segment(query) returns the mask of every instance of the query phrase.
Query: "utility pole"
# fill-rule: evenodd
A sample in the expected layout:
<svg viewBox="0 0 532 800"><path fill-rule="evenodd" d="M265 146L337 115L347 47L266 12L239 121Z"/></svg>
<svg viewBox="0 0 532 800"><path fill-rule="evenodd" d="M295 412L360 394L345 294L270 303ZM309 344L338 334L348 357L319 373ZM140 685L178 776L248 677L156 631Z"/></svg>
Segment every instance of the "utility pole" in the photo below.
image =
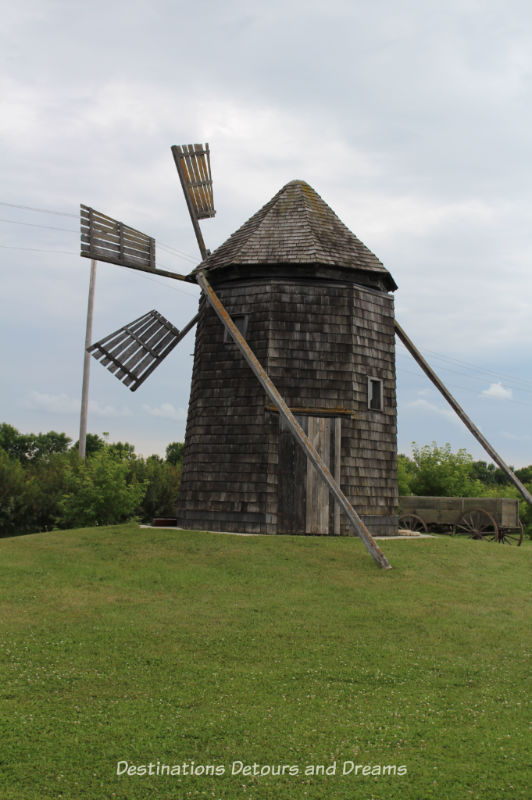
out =
<svg viewBox="0 0 532 800"><path fill-rule="evenodd" d="M85 459L87 425L88 403L90 368L90 354L87 349L91 345L94 298L96 273L96 259L91 259L91 267L88 300L84 359L82 393L80 423L79 446L79 457Z"/></svg>

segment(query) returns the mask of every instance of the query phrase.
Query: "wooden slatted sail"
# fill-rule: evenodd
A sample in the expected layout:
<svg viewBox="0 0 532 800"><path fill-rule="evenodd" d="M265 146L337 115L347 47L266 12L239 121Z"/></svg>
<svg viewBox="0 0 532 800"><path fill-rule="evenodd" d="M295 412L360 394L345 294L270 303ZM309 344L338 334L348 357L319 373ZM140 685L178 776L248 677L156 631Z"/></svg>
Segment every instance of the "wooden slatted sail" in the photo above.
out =
<svg viewBox="0 0 532 800"><path fill-rule="evenodd" d="M128 387L134 392L173 349L195 322L196 318L181 332L154 309L146 314L93 344L87 350L104 366Z"/></svg>
<svg viewBox="0 0 532 800"><path fill-rule="evenodd" d="M142 270L155 272L155 239L137 230L82 204L80 208L81 224L81 256Z"/></svg>
<svg viewBox="0 0 532 800"><path fill-rule="evenodd" d="M203 219L215 216L213 197L213 184L211 172L209 144L203 144L173 145L172 150L178 171L186 194L187 190L197 219Z"/></svg>

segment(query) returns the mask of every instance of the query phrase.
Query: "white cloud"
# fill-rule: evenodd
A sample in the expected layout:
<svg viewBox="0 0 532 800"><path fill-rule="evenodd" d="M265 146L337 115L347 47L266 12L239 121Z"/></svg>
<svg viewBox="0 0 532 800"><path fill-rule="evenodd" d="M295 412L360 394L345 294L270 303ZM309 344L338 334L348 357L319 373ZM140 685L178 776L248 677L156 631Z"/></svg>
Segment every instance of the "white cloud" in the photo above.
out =
<svg viewBox="0 0 532 800"><path fill-rule="evenodd" d="M101 405L96 401L91 401L90 399L88 406L89 415L93 415L103 417L117 417L119 418L132 415L131 411L128 407L124 406L117 408L111 405Z"/></svg>
<svg viewBox="0 0 532 800"><path fill-rule="evenodd" d="M483 390L481 394L484 397L506 400L512 399L512 390L504 387L501 382L498 382L490 384L489 388Z"/></svg>
<svg viewBox="0 0 532 800"><path fill-rule="evenodd" d="M532 63L532 7L523 0L516 0L514 15L498 0L450 0L440 7L415 0L367 4L343 0L243 1L189 4L184 12L175 0L96 2L65 13L56 0L30 0L6 6L0 40L6 67L0 80L1 201L76 214L80 200L196 257L197 248L169 148L175 142L210 141L217 215L203 227L207 245L213 250L290 179L306 179L343 220L389 268L400 288L397 298L399 320L418 347L486 365L497 374L508 373L508 360L518 364L519 374L530 373L532 246L528 231L531 104L526 102ZM0 223L0 263L5 278L0 303L0 337L10 345L2 373L4 418L44 429L50 414L63 414L73 429L79 414L80 368L89 265L78 258L78 221L4 206L0 216L15 221L67 228L71 233ZM103 264L98 267L95 312L96 339L154 306L180 326L195 313L182 287L166 293L157 278ZM128 400L135 414L134 437L149 449L171 419L175 437L184 426L193 346L192 336L174 354L173 367L163 367L142 391ZM432 390L419 396L406 425L423 421L437 430L455 417ZM102 377L90 412L98 417L126 417L115 380ZM195 38L183 37L175 48L175 29L202 30L203 58L195 59ZM499 426L497 402L481 403L485 426ZM511 423L516 434L526 427L525 404L514 404ZM188 272L188 260L173 259L162 251L160 266ZM473 394L505 399L486 379ZM523 454L515 447L514 463L531 460L523 442ZM115 435L131 440L125 423ZM93 59L93 40L98 39L98 59ZM19 399L27 395L28 414ZM172 395L174 406L160 401Z"/></svg>
<svg viewBox="0 0 532 800"><path fill-rule="evenodd" d="M161 403L159 407L153 407L147 404L142 404L142 410L148 414L155 417L180 421L184 420L186 417L186 411L182 408L177 409L170 403Z"/></svg>
<svg viewBox="0 0 532 800"><path fill-rule="evenodd" d="M532 441L532 436L525 434L517 434L505 431L503 431L502 436L506 439L519 442L526 441Z"/></svg>
<svg viewBox="0 0 532 800"><path fill-rule="evenodd" d="M65 393L53 394L44 393L36 391L31 391L26 396L23 402L24 407L30 410L36 410L54 414L80 414L80 398L72 397ZM132 412L125 406L119 409L111 405L101 405L96 401L90 400L88 406L88 414L100 417L118 417L131 416Z"/></svg>
<svg viewBox="0 0 532 800"><path fill-rule="evenodd" d="M51 413L72 413L79 412L80 408L80 400L70 397L66 393L54 394L48 394L35 391L31 391L25 398L23 404L25 408L32 410L39 410Z"/></svg>
<svg viewBox="0 0 532 800"><path fill-rule="evenodd" d="M462 424L455 412L448 408L443 407L429 401L423 397L419 397L415 400L407 405L411 408L419 408L430 413L442 416L449 421L460 426Z"/></svg>

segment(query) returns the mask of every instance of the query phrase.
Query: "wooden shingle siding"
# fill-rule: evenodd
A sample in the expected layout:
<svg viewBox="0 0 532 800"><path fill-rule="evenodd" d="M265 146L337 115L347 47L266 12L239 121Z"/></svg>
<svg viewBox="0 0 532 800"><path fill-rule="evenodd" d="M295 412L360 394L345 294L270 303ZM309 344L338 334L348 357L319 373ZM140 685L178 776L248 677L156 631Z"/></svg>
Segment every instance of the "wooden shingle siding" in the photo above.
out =
<svg viewBox="0 0 532 800"><path fill-rule="evenodd" d="M264 508L267 494L267 438L264 434L266 398L263 391L234 345L224 341L224 329L212 310L201 299L186 437L182 481L179 498L178 514L180 525L196 527L212 527L214 519L218 520L215 529L238 530L252 526L252 532L265 532ZM248 322L247 338L260 359L264 359L266 351L262 343L262 333L269 317L268 298L263 287L245 287L234 286L229 289L218 289L220 297L232 315L251 313ZM250 514L255 515L250 523Z"/></svg>
<svg viewBox="0 0 532 800"><path fill-rule="evenodd" d="M344 470L345 479L349 484L348 496L371 529L377 527L380 533L391 534L396 532L397 503L396 434L395 349L393 298L389 295L375 292L359 287L353 287L354 312L353 317L353 384L354 404L357 411L356 423L351 429L346 446L347 455ZM383 380L383 411L367 409L367 376Z"/></svg>
<svg viewBox="0 0 532 800"><path fill-rule="evenodd" d="M340 477L340 487L371 530L391 534L397 530L395 352L393 298L387 293L398 287L382 263L340 220L307 183L292 180L198 267L205 271L231 317L246 317L246 340L305 430L315 436L319 426L330 433L317 436L321 448ZM279 424L279 414L269 404L262 389L209 305L201 300L178 512L179 525L267 533L309 526L330 533L353 533L338 515L334 502L307 476L305 458L300 464ZM368 410L368 380L382 381L383 409ZM328 503L328 518L306 508L309 493L326 507ZM286 465L289 461L303 477L290 481ZM299 504L292 514L291 503Z"/></svg>
<svg viewBox="0 0 532 800"><path fill-rule="evenodd" d="M222 284L217 290L230 315L248 314L248 342L291 408L351 409L356 417L342 416L341 487L360 514L365 515L383 532L394 533L397 504L393 299L388 295L348 284L325 284L320 281L269 281L261 279L254 285ZM225 530L242 530L246 513L264 513L262 518L253 522L255 532L276 533L280 492L278 478L280 432L278 415L269 411L264 393L232 342L224 342L223 327L202 300L196 339L196 350L178 514L180 525L197 525L203 508L208 513L202 526L212 525L212 514L218 514ZM383 380L384 410L372 411L367 408L367 375ZM341 519L340 533L351 533ZM334 515L331 501L331 534Z"/></svg>
<svg viewBox="0 0 532 800"><path fill-rule="evenodd" d="M389 295L354 286L326 286L310 283L271 288L275 322L270 333L270 343L267 367L269 373L290 406L352 407L357 419L344 419L342 430L342 472L341 487L360 514L379 515L379 530L396 533L397 496L396 459L396 415L393 299ZM369 411L367 405L367 380L368 374L383 380L384 407L383 411ZM290 311L302 307L308 309L303 320L300 315L296 322ZM341 532L349 532L342 523Z"/></svg>

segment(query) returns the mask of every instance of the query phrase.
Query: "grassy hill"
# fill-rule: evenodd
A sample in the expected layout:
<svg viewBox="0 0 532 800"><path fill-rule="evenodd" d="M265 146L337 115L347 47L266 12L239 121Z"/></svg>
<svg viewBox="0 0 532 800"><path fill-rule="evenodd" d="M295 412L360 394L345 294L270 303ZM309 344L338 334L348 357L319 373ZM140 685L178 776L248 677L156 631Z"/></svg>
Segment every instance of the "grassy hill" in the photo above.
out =
<svg viewBox="0 0 532 800"><path fill-rule="evenodd" d="M448 537L381 543L394 570L380 571L357 539L306 537L245 537L145 529L130 525L50 533L0 540L1 600L1 703L0 795L4 800L186 798L333 800L515 799L528 797L526 707L530 691L526 644L530 639L529 585L532 545L518 548ZM224 774L181 774L210 766ZM285 776L252 773L277 771L285 764ZM305 774L318 765L330 774ZM158 774L164 765L174 768L174 775Z"/></svg>

